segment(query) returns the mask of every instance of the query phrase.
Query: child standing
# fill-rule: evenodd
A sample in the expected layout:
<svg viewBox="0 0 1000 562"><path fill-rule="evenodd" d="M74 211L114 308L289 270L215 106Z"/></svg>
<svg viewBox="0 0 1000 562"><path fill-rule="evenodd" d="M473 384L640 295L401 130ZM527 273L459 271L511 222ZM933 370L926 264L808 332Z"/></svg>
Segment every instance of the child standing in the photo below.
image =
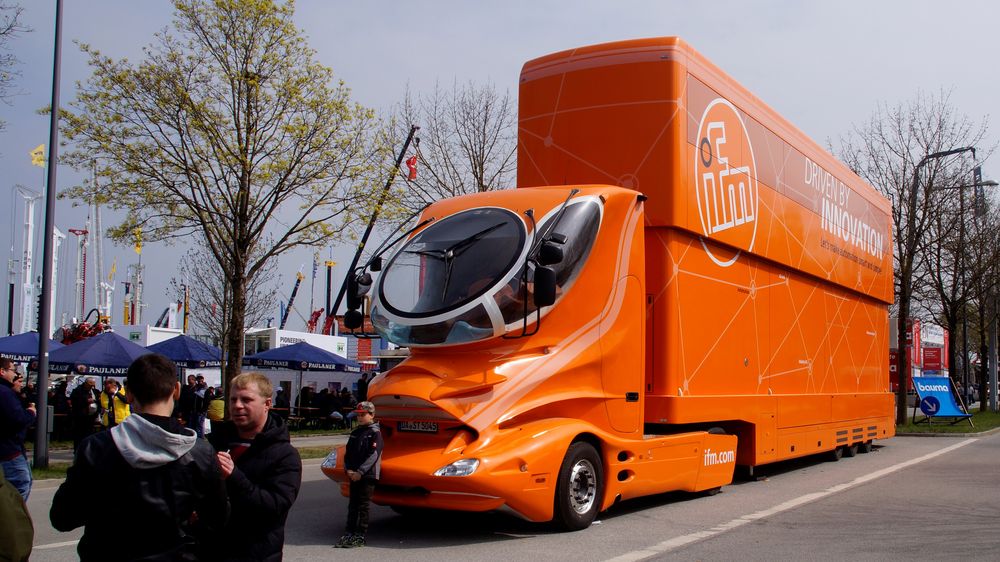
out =
<svg viewBox="0 0 1000 562"><path fill-rule="evenodd" d="M357 404L354 411L357 415L358 425L351 433L346 447L345 458L345 469L349 482L349 499L346 530L335 546L339 548L365 547L366 541L365 537L368 526L370 502L379 477L383 442L379 425L374 419L375 407L371 401L362 401Z"/></svg>

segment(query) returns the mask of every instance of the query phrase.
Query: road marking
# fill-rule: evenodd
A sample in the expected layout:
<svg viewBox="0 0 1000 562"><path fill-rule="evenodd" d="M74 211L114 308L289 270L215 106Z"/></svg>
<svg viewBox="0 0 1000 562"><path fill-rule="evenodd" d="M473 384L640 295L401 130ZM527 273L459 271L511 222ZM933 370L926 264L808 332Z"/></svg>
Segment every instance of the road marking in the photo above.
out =
<svg viewBox="0 0 1000 562"><path fill-rule="evenodd" d="M58 543L53 543L41 545L35 545L31 548L34 550L41 550L61 548L70 546L74 546L78 544L79 540L75 540L71 541L67 541Z"/></svg>
<svg viewBox="0 0 1000 562"><path fill-rule="evenodd" d="M644 549L629 552L609 560L609 562L635 562L666 553L691 543L718 535L751 522L763 519L879 478L947 453L976 441L973 437L934 452L859 477L849 482L833 486L823 491L806 494L761 511L742 516L709 529L675 537Z"/></svg>

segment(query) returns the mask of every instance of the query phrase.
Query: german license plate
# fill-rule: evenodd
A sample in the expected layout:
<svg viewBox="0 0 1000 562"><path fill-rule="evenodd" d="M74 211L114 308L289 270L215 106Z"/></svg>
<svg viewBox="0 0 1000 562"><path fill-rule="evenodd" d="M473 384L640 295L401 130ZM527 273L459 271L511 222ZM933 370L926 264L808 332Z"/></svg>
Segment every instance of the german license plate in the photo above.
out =
<svg viewBox="0 0 1000 562"><path fill-rule="evenodd" d="M438 425L436 422L420 421L398 421L397 430L405 432L413 432L436 433L438 432Z"/></svg>

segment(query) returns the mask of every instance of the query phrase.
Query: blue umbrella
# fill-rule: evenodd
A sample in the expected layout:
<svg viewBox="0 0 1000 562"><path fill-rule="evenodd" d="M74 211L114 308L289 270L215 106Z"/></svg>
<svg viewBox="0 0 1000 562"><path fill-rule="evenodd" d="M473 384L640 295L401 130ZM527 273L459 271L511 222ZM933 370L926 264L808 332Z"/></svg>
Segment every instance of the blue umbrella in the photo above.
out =
<svg viewBox="0 0 1000 562"><path fill-rule="evenodd" d="M181 367L195 369L209 367L219 367L221 363L222 352L218 348L186 335L180 335L146 347L149 352L161 354L169 358Z"/></svg>
<svg viewBox="0 0 1000 562"><path fill-rule="evenodd" d="M7 358L17 362L28 362L38 358L39 334L36 332L27 332L21 334L0 338L0 357ZM63 345L51 339L49 345L50 352L63 347Z"/></svg>
<svg viewBox="0 0 1000 562"><path fill-rule="evenodd" d="M331 371L360 372L361 368L360 364L305 342L301 342L293 345L275 348L249 356L244 357L243 366L271 367L302 371Z"/></svg>
<svg viewBox="0 0 1000 562"><path fill-rule="evenodd" d="M73 371L83 374L103 376L124 376L130 364L139 357L152 352L112 332L105 332L100 334L58 349L50 355L51 371L59 373L67 373Z"/></svg>

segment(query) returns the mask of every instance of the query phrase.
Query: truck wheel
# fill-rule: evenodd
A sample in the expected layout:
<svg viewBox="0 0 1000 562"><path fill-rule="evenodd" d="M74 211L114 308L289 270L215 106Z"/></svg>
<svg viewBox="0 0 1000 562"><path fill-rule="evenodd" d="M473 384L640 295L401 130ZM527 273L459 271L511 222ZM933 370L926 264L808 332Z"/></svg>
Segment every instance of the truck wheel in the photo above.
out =
<svg viewBox="0 0 1000 562"><path fill-rule="evenodd" d="M871 440L860 443L859 452L866 454L872 452L873 448L873 444Z"/></svg>
<svg viewBox="0 0 1000 562"><path fill-rule="evenodd" d="M842 458L844 451L844 447L836 447L835 449L827 453L827 458L830 462L834 462L838 461Z"/></svg>
<svg viewBox="0 0 1000 562"><path fill-rule="evenodd" d="M855 457L858 452L859 448L858 442L853 444L845 447L844 446L843 455L849 458Z"/></svg>
<svg viewBox="0 0 1000 562"><path fill-rule="evenodd" d="M569 447L559 472L554 503L554 522L565 530L574 531L586 528L593 522L599 512L603 488L603 468L597 452L590 444L583 442L576 442Z"/></svg>

